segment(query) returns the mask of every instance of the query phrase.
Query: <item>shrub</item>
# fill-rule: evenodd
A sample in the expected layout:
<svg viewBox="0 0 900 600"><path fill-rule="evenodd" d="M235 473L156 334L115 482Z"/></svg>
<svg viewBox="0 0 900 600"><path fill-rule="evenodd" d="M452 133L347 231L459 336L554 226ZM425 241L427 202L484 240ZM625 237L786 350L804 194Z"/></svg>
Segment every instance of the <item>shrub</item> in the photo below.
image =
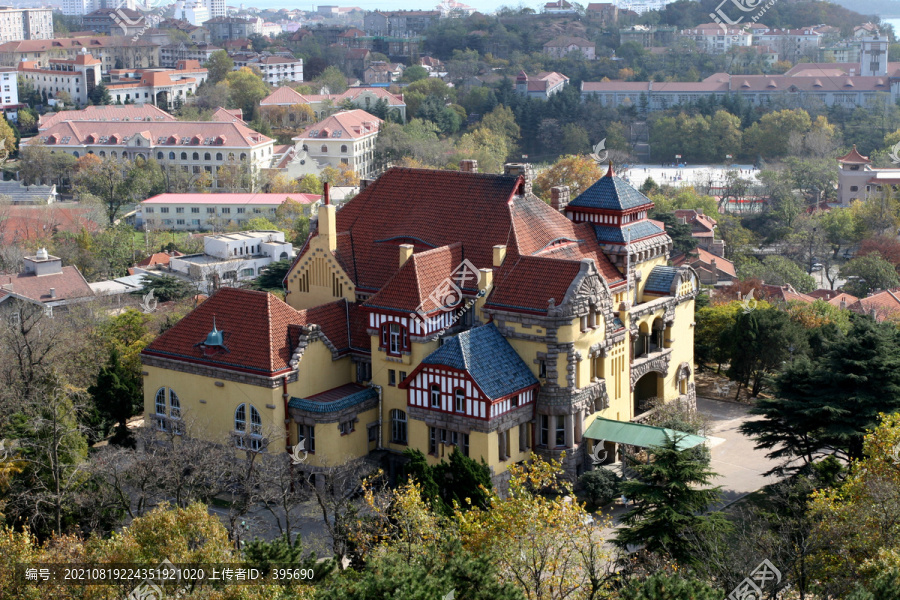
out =
<svg viewBox="0 0 900 600"><path fill-rule="evenodd" d="M618 496L619 492L619 483L621 479L619 475L610 470L604 468L600 468L595 470L586 472L580 477L579 482L587 497L590 503L597 507L608 503Z"/></svg>

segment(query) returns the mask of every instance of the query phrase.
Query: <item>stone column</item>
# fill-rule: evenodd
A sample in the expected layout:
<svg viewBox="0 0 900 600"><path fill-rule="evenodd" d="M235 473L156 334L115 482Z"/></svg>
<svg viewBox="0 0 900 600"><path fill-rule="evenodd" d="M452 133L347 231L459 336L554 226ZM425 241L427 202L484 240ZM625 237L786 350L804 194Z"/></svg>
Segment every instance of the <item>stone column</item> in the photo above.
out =
<svg viewBox="0 0 900 600"><path fill-rule="evenodd" d="M574 442L580 444L582 441L583 418L584 420L583 410L578 410L575 415L574 432Z"/></svg>
<svg viewBox="0 0 900 600"><path fill-rule="evenodd" d="M565 447L569 448L573 447L575 441L574 437L574 418L572 414L566 414L565 417Z"/></svg>

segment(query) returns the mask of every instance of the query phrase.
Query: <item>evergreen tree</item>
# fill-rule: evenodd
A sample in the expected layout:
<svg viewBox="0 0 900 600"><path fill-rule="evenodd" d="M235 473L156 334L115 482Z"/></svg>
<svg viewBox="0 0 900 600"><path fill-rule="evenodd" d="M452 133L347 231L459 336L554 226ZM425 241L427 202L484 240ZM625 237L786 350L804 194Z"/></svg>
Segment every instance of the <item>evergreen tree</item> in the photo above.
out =
<svg viewBox="0 0 900 600"><path fill-rule="evenodd" d="M663 573L656 573L644 581L631 580L626 587L622 589L620 596L622 600L722 600L723 594L702 581L685 579L677 575L670 575Z"/></svg>
<svg viewBox="0 0 900 600"><path fill-rule="evenodd" d="M142 279L143 289L134 294L144 296L152 290L156 299L161 302L183 299L196 293L195 287L190 283L171 275L164 274L156 276L144 276Z"/></svg>
<svg viewBox="0 0 900 600"><path fill-rule="evenodd" d="M116 434L113 439L114 443L129 445L133 444L127 428L127 420L140 412L142 404L141 386L135 379L134 373L121 363L119 352L116 348L111 348L107 364L100 369L95 384L88 388L88 393L92 396L94 406L101 418L102 432L97 432L104 436L114 423L117 427Z"/></svg>
<svg viewBox="0 0 900 600"><path fill-rule="evenodd" d="M97 105L108 105L112 103L111 96L106 86L102 84L98 84L91 92L89 98L92 104Z"/></svg>
<svg viewBox="0 0 900 600"><path fill-rule="evenodd" d="M675 435L659 447L650 448L647 464L642 464L631 458L639 478L621 483L622 494L634 502L634 506L622 519L622 528L617 532L614 543L623 548L632 545L643 545L648 552L668 555L682 563L689 564L695 560L692 550L695 543L688 541L687 533L702 533L730 526L721 514L702 515L709 505L719 500L720 487L707 488L716 474L708 469L706 464L695 460L689 452L677 449L680 436Z"/></svg>
<svg viewBox="0 0 900 600"><path fill-rule="evenodd" d="M292 568L305 569L314 574L312 581L318 581L325 578L335 566L335 560L331 559L318 563L316 554L311 552L304 555L304 549L299 537L291 541L288 534L270 541L257 538L243 546L244 559L251 566L259 569L263 575L268 574L272 568Z"/></svg>
<svg viewBox="0 0 900 600"><path fill-rule="evenodd" d="M403 472L406 479L415 481L421 486L423 499L431 505L437 513L451 514L454 501L464 508L470 504L480 508L487 508L492 487L490 470L482 457L481 463L465 456L454 447L447 462L443 461L433 466L429 465L425 456L419 449L407 449L404 454L409 458Z"/></svg>
<svg viewBox="0 0 900 600"><path fill-rule="evenodd" d="M772 450L767 457L783 459L786 463L799 457L806 466L824 455L834 453L844 458L861 459L864 433L876 424L879 413L891 413L900 410L900 334L894 326L879 325L867 317L856 317L849 333L834 340L825 342L823 355L810 359L802 358L791 365L775 380L776 398L760 399L750 413L764 416L759 420L747 421L739 430L757 441L757 448ZM785 467L778 467L772 472L781 472Z"/></svg>

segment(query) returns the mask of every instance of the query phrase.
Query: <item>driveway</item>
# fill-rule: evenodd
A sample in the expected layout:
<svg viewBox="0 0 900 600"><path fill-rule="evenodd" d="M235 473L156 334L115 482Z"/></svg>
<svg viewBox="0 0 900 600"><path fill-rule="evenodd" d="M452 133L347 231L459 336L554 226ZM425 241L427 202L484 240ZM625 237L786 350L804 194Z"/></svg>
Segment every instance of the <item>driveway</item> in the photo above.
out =
<svg viewBox="0 0 900 600"><path fill-rule="evenodd" d="M722 494L720 502L710 507L710 510L720 510L747 495L776 480L772 477L766 477L762 475L779 463L765 458L766 451L754 449L754 441L737 431L742 423L762 417L748 415L749 406L709 398L697 397L697 410L711 418L710 429L706 436L710 438L711 460L711 470L720 476L713 480L713 484L721 487ZM614 527L627 510L618 499L610 509L604 510L603 515L612 515ZM605 530L603 534L607 540L612 530Z"/></svg>

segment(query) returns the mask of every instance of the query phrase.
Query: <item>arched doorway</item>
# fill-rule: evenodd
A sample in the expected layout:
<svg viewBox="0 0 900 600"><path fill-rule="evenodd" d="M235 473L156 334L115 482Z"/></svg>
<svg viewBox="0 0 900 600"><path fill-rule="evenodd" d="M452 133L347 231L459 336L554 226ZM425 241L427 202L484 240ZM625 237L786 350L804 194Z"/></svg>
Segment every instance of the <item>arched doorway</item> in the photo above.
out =
<svg viewBox="0 0 900 600"><path fill-rule="evenodd" d="M156 105L160 108L164 110L168 110L169 108L168 91L161 91L156 94Z"/></svg>
<svg viewBox="0 0 900 600"><path fill-rule="evenodd" d="M633 392L633 415L635 417L651 409L655 399L664 397L664 376L654 371L650 371L641 377L635 384Z"/></svg>

